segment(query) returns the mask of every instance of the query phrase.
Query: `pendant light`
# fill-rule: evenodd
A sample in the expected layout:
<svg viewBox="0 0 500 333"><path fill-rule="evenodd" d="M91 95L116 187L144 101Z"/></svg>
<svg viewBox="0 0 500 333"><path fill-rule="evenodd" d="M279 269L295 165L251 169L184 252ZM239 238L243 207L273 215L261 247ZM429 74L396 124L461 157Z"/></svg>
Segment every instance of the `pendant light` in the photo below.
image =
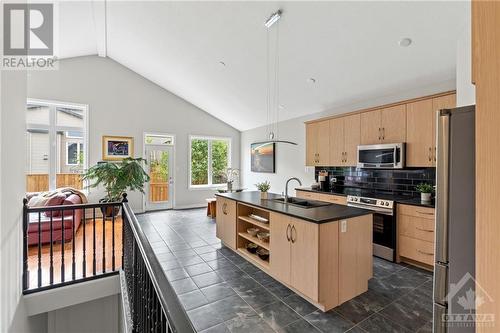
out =
<svg viewBox="0 0 500 333"><path fill-rule="evenodd" d="M266 141L254 142L260 144L269 143L281 143L297 145L295 142L279 139L279 111L280 107L279 100L279 21L282 15L282 11L278 10L269 17L264 24L266 31L266 75L267 91L266 96L267 126L268 137ZM276 34L273 50L271 47L271 34L273 25L275 28ZM273 56L272 51L274 51L274 60L273 67L274 71L272 71L271 66Z"/></svg>

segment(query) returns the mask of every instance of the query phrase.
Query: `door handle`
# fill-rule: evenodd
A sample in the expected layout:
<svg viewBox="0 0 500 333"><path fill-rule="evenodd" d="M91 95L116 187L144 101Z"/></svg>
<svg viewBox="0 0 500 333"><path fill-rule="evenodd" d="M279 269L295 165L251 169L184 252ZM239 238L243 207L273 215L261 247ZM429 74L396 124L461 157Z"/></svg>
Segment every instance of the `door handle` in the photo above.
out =
<svg viewBox="0 0 500 333"><path fill-rule="evenodd" d="M434 232L434 230L426 229L424 229L416 227L416 229L421 231L428 232Z"/></svg>
<svg viewBox="0 0 500 333"><path fill-rule="evenodd" d="M291 242L294 243L295 243L296 239L296 237L294 237L294 232L295 230L295 235L297 234L294 224L291 228Z"/></svg>
<svg viewBox="0 0 500 333"><path fill-rule="evenodd" d="M429 161L432 161L432 149L433 148L429 147L428 157Z"/></svg>
<svg viewBox="0 0 500 333"><path fill-rule="evenodd" d="M289 231L291 231L291 227L289 223L286 230L286 233L287 241L290 242L291 238L289 235Z"/></svg>
<svg viewBox="0 0 500 333"><path fill-rule="evenodd" d="M379 134L378 138L380 142L381 138L381 128L380 127L378 128Z"/></svg>
<svg viewBox="0 0 500 333"><path fill-rule="evenodd" d="M416 210L417 213L425 215L434 215L434 213L425 212L417 211Z"/></svg>
<svg viewBox="0 0 500 333"><path fill-rule="evenodd" d="M382 140L385 140L385 128L386 127L382 128Z"/></svg>
<svg viewBox="0 0 500 333"><path fill-rule="evenodd" d="M434 147L434 160L436 163L437 160L437 156L436 158L437 152L437 147Z"/></svg>
<svg viewBox="0 0 500 333"><path fill-rule="evenodd" d="M227 215L227 205L228 204L224 203L222 209L224 215Z"/></svg>

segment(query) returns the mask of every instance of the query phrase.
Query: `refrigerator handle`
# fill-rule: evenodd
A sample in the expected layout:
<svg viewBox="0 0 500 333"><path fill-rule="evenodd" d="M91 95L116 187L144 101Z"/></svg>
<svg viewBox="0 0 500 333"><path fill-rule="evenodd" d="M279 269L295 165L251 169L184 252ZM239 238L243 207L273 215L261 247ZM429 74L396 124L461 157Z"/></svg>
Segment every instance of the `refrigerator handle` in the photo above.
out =
<svg viewBox="0 0 500 333"><path fill-rule="evenodd" d="M448 219L449 173L450 132L450 114L448 110L442 110L437 112L437 181L436 209L435 244L435 258L436 262L447 263L449 259L448 254Z"/></svg>

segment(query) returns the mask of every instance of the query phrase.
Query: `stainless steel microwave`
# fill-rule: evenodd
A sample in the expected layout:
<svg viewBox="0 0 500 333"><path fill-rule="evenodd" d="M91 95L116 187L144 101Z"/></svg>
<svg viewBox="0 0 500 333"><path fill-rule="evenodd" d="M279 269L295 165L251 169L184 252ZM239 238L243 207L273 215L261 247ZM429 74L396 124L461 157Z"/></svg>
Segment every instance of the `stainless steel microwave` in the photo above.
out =
<svg viewBox="0 0 500 333"><path fill-rule="evenodd" d="M404 168L405 164L405 143L396 143L392 144L364 145L358 145L357 156L357 167L362 168L398 169Z"/></svg>

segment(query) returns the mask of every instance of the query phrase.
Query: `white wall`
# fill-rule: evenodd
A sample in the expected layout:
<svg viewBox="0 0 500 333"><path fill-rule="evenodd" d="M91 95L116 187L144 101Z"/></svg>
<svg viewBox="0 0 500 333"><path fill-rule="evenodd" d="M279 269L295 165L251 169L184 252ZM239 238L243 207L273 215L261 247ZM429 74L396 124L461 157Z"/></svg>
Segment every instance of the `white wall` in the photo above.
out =
<svg viewBox="0 0 500 333"><path fill-rule="evenodd" d="M46 316L42 315L28 318L22 297L22 201L25 191L25 177L24 173L25 163L25 112L26 90L26 73L21 71L0 71L1 92L0 97L1 104L0 123L0 316L0 332L46 332Z"/></svg>
<svg viewBox="0 0 500 333"><path fill-rule="evenodd" d="M457 44L457 57L456 76L457 80L456 84L457 96L457 106L463 106L475 104L475 87L471 82L471 78L472 64L471 60L472 56L471 35L471 23L470 6L466 6L469 12L467 16L468 22L465 24Z"/></svg>
<svg viewBox="0 0 500 333"><path fill-rule="evenodd" d="M88 332L115 333L121 331L121 295L114 295L53 311L48 313L48 332L53 333L75 333L79 332L83 333Z"/></svg>
<svg viewBox="0 0 500 333"><path fill-rule="evenodd" d="M101 140L102 135L114 135L133 136L135 140L135 157L142 156L142 141L144 132L155 132L176 134L175 153L175 208L181 208L205 204L204 199L214 195L214 190L188 190L189 134L232 137L232 166L238 168L240 159L239 149L240 145L240 132L198 108L112 60L95 56L91 56L62 60L57 71L39 71L30 73L28 80L28 97L33 98L85 104L89 104L89 117L90 127L89 132L90 158L89 165L93 165L102 159ZM142 210L142 195L134 193L128 195L132 207L136 212ZM103 195L99 191L94 191L90 198L95 201Z"/></svg>
<svg viewBox="0 0 500 333"><path fill-rule="evenodd" d="M330 110L308 116L280 122L279 127L280 139L292 141L298 143L298 147L286 144L277 144L276 153L276 174L259 173L251 172L250 167L250 143L267 139L266 127L263 127L241 132L241 163L242 185L248 189L255 189L254 183L269 180L271 183L271 192L280 193L284 190L285 183L288 178L294 176L300 178L304 186L309 186L314 180L313 167L306 171L305 162L305 127L304 122L308 120L320 118L329 115L345 113L365 108L377 106L399 101L451 90L455 90L455 80L450 80L419 88L411 91L401 92L395 95L388 95L375 99L365 101L352 105L343 106ZM297 187L297 183L290 184L290 189Z"/></svg>

